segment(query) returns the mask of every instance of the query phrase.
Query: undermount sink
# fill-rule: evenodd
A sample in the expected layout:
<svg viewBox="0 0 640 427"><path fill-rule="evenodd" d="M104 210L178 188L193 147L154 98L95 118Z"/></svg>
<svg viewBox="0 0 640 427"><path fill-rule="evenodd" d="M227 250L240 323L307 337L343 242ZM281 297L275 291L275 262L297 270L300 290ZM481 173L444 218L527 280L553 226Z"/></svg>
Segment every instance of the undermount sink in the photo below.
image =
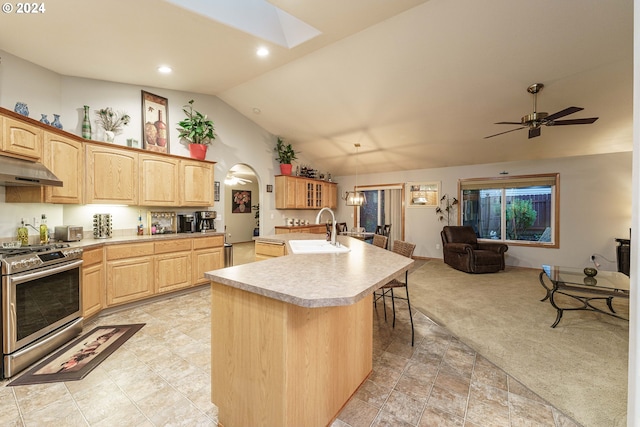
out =
<svg viewBox="0 0 640 427"><path fill-rule="evenodd" d="M350 248L342 245L338 243L336 246L325 240L289 240L289 245L293 254L313 254L336 253L346 253L350 251Z"/></svg>

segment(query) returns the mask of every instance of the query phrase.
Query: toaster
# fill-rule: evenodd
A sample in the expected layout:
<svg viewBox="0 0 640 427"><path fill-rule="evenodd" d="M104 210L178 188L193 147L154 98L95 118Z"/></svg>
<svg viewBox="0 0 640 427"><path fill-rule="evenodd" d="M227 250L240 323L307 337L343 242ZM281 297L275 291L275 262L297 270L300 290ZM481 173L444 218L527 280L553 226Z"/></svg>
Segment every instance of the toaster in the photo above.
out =
<svg viewBox="0 0 640 427"><path fill-rule="evenodd" d="M83 226L56 226L54 232L55 240L68 242L73 241L78 241L82 240L83 236Z"/></svg>

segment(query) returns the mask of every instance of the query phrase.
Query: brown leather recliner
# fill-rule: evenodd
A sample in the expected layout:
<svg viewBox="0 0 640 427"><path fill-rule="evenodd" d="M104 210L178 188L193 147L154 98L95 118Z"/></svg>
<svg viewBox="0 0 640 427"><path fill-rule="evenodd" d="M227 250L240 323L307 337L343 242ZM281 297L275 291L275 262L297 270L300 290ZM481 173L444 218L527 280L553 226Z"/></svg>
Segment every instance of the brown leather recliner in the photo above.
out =
<svg viewBox="0 0 640 427"><path fill-rule="evenodd" d="M505 269L504 254L508 249L507 244L496 242L478 242L476 234L471 226L445 226L441 232L443 248L444 262L455 269L469 273L490 273L497 272Z"/></svg>

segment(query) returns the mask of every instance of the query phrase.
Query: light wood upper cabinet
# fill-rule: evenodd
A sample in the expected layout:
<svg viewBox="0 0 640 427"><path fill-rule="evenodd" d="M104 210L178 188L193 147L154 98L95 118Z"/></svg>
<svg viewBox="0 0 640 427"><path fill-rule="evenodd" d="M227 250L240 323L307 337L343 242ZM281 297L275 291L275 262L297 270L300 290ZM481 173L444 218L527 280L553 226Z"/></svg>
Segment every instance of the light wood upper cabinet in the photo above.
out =
<svg viewBox="0 0 640 427"><path fill-rule="evenodd" d="M180 161L180 177L179 181L180 185L180 206L214 206L214 201L213 187L214 185L214 164L185 159Z"/></svg>
<svg viewBox="0 0 640 427"><path fill-rule="evenodd" d="M100 145L86 144L86 151L86 203L110 203L132 205L138 205L138 153L130 150L107 147Z"/></svg>
<svg viewBox="0 0 640 427"><path fill-rule="evenodd" d="M143 206L179 206L179 166L180 160L171 157L140 153L139 156L139 168L140 172L139 179L139 204Z"/></svg>
<svg viewBox="0 0 640 427"><path fill-rule="evenodd" d="M2 125L2 137L0 141L3 154L14 157L22 158L27 160L36 161L41 159L43 146L43 130L37 126L8 117L3 117L0 121Z"/></svg>
<svg viewBox="0 0 640 427"><path fill-rule="evenodd" d="M327 206L332 209L337 209L337 184L333 183L325 182L323 185L323 198L324 206Z"/></svg>
<svg viewBox="0 0 640 427"><path fill-rule="evenodd" d="M334 208L337 207L337 184L314 179L300 177L279 175L275 177L276 209L319 209L326 206Z"/></svg>
<svg viewBox="0 0 640 427"><path fill-rule="evenodd" d="M53 133L45 132L45 139L43 164L49 168L63 183L63 187L53 187L49 186L45 187L45 202L50 203L73 203L80 204L83 202L84 178L84 148L82 143Z"/></svg>
<svg viewBox="0 0 640 427"><path fill-rule="evenodd" d="M43 186L7 186L5 201L17 203L45 203L68 204L83 204L84 182L84 145L76 140L45 131L43 154L41 162L63 182L63 187Z"/></svg>

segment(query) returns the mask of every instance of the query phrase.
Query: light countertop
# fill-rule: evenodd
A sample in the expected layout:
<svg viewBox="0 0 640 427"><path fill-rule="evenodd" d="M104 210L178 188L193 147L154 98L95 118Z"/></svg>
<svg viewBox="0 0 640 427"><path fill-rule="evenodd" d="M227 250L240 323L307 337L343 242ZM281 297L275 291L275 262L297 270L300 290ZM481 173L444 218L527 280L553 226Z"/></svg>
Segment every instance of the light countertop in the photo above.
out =
<svg viewBox="0 0 640 427"><path fill-rule="evenodd" d="M414 261L411 259L347 236L337 236L337 242L352 249L348 253L314 254L295 254L207 272L205 276L210 280L229 286L304 307L324 307L350 305L357 302L394 278L398 277L410 268ZM257 237L253 240L265 242L286 244L290 240L313 240L322 239L323 235L301 233Z"/></svg>
<svg viewBox="0 0 640 427"><path fill-rule="evenodd" d="M68 242L62 242L52 241L49 243L66 243L70 245L70 247L77 247L85 249L90 249L95 247L112 245L117 244L151 242L172 239L189 239L219 236L225 237L223 232L211 232L209 233L174 233L150 235L143 235L141 236L135 235L115 236L110 238L98 239L90 237L80 241Z"/></svg>

